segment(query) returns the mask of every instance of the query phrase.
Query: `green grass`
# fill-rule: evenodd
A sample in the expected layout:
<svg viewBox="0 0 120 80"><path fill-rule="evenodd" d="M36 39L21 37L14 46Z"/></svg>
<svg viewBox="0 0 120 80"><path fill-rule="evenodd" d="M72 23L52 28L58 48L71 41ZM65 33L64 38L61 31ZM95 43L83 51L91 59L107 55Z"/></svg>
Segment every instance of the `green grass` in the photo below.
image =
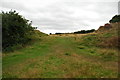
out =
<svg viewBox="0 0 120 80"><path fill-rule="evenodd" d="M3 78L102 78L100 77L107 78L116 78L118 73L117 74L118 69L117 64L117 51L113 49L106 49L93 46L87 46L87 42L86 44L83 44L81 41L81 37L80 37L76 40L75 41L74 37L61 37L47 36L40 39L43 39L39 41L39 39L37 42L22 49L20 49L10 53L3 54ZM92 37L89 35L85 37ZM88 39L86 42L89 41Z"/></svg>

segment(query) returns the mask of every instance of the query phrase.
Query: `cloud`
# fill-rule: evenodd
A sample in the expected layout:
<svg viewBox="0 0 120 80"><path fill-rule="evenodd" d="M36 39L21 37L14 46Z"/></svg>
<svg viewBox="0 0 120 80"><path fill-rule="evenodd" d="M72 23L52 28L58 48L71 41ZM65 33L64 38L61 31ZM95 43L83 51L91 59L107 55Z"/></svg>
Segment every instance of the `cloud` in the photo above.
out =
<svg viewBox="0 0 120 80"><path fill-rule="evenodd" d="M71 32L84 29L97 29L100 25L104 25L104 23L107 23L112 17L118 13L117 8L118 8L117 3L118 5L117 0L105 0L107 1L101 0L83 0L85 1L77 0L28 0L8 0L1 0L2 6L0 6L1 10L5 11L9 11L11 9L15 10L28 19L32 21L33 21L33 26L39 27L38 28L38 29L46 33L64 32Z"/></svg>

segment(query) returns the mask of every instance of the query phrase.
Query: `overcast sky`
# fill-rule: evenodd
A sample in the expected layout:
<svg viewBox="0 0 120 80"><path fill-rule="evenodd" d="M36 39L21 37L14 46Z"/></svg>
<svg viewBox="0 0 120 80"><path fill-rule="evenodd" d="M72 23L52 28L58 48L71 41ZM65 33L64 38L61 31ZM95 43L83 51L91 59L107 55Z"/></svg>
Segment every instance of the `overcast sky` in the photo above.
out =
<svg viewBox="0 0 120 80"><path fill-rule="evenodd" d="M98 29L100 27L98 26L104 25L104 24L109 22L109 21L114 15L118 14L118 2L119 0L83 0L0 0L0 10L6 11L15 10L21 15L22 15L27 19L33 21L33 26L38 27L39 30L46 33L66 32L72 32L82 30L94 29Z"/></svg>

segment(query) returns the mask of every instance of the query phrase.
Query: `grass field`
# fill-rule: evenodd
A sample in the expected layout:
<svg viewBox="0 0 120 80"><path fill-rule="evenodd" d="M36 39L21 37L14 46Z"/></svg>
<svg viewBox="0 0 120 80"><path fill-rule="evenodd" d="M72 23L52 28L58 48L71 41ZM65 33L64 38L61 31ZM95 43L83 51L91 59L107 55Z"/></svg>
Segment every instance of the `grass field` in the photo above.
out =
<svg viewBox="0 0 120 80"><path fill-rule="evenodd" d="M47 37L43 37L42 40L38 41L37 42L22 49L17 50L13 52L5 54L3 54L3 65L2 63L3 69L3 78L116 78L118 75L118 63L117 59L118 53L117 55L117 50L113 49L100 48L96 47L90 47L81 43L81 36L73 37L75 36L67 36L69 37L63 36L45 36Z"/></svg>

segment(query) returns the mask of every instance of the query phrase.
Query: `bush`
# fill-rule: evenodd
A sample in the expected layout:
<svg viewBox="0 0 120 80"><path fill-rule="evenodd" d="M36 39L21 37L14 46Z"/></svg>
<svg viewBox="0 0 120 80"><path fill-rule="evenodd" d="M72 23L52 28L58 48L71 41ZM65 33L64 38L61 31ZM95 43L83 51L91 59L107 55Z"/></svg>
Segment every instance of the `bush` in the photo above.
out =
<svg viewBox="0 0 120 80"><path fill-rule="evenodd" d="M5 51L6 51L8 47L9 50L11 46L12 49L12 46L20 44L24 44L30 40L31 40L31 36L30 36L32 33L34 29L31 25L32 23L32 22L24 18L15 11L10 10L12 11L6 12L4 12L0 13L1 16L2 14L2 50Z"/></svg>
<svg viewBox="0 0 120 80"><path fill-rule="evenodd" d="M115 15L109 22L111 23L120 22L120 15Z"/></svg>

